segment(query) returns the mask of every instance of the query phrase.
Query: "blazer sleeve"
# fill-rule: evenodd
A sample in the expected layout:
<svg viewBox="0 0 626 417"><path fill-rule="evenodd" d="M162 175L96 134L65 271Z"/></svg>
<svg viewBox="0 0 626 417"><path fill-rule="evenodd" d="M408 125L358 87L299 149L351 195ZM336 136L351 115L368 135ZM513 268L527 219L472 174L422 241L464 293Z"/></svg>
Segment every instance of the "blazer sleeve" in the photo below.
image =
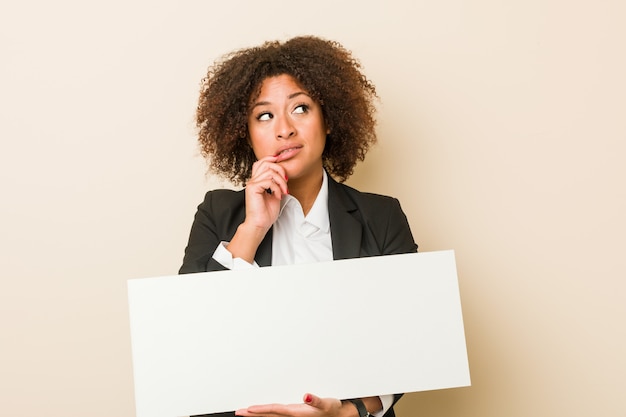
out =
<svg viewBox="0 0 626 417"><path fill-rule="evenodd" d="M383 255L395 254L412 253L417 252L418 246L415 242L406 216L401 207L399 200L391 197L389 205L388 215L386 218L387 224L380 238L381 242Z"/></svg>
<svg viewBox="0 0 626 417"><path fill-rule="evenodd" d="M384 417L395 417L395 413L394 408L395 405L398 401L403 395L404 394L394 394L394 400L392 404L392 405L383 416Z"/></svg>
<svg viewBox="0 0 626 417"><path fill-rule="evenodd" d="M234 235L237 227L242 222L245 215L245 209L243 205L243 193L230 190L215 190L207 193L202 203L198 206L191 229L184 256L183 263L179 271L180 274L223 270L227 269L212 258L214 252L221 241L230 241Z"/></svg>
<svg viewBox="0 0 626 417"><path fill-rule="evenodd" d="M392 197L367 194L359 203L359 210L354 215L360 215L359 221L362 225L363 234L361 244L361 256L375 256L410 253L417 252L417 245L414 240L407 218L402 209L398 200Z"/></svg>

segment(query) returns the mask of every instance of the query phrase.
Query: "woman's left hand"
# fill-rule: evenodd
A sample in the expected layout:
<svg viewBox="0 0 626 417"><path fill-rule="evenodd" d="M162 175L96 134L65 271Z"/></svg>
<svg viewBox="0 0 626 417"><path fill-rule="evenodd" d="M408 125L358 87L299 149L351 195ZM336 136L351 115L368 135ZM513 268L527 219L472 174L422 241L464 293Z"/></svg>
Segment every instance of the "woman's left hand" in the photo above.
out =
<svg viewBox="0 0 626 417"><path fill-rule="evenodd" d="M331 417L348 416L347 410L342 408L344 404L340 400L332 398L321 398L311 394L304 394L304 404L279 404L257 405L235 411L235 415L249 417Z"/></svg>

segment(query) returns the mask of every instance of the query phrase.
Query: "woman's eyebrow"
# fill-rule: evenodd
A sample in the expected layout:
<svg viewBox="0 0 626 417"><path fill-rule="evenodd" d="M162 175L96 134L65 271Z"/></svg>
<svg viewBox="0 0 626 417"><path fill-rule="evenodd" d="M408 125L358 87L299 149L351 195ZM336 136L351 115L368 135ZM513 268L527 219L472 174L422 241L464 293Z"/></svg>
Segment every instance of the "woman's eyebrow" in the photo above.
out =
<svg viewBox="0 0 626 417"><path fill-rule="evenodd" d="M262 106L272 104L268 101L257 101L259 102L255 102L251 107L251 109L253 109L258 106Z"/></svg>
<svg viewBox="0 0 626 417"><path fill-rule="evenodd" d="M310 98L309 94L303 91L299 91L291 94L286 97L290 100L301 95L304 95ZM258 106L270 105L272 103L269 101L257 101L251 106L251 110Z"/></svg>
<svg viewBox="0 0 626 417"><path fill-rule="evenodd" d="M298 91L298 92L293 93L288 96L288 99L292 99L300 95L306 95L307 97L311 97L306 92L302 91Z"/></svg>

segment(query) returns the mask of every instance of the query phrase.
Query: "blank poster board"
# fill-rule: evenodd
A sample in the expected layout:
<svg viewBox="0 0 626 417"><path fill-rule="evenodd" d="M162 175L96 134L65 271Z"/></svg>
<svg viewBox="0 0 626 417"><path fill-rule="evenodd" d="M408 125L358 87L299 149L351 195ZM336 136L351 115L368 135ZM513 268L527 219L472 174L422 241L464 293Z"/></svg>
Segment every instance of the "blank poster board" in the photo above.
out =
<svg viewBox="0 0 626 417"><path fill-rule="evenodd" d="M310 392L323 397L348 398L468 386L470 379L456 269L453 250L413 254L405 254L298 265L269 267L242 271L226 271L129 280L128 289L137 417L173 417L234 410L256 404L279 403L301 403L303 394Z"/></svg>

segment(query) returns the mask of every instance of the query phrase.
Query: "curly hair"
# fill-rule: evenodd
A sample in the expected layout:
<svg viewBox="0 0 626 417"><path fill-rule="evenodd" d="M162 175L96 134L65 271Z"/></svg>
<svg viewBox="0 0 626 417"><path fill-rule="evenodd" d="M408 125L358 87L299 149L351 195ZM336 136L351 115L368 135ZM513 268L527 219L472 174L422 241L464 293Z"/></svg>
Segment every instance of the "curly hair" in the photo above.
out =
<svg viewBox="0 0 626 417"><path fill-rule="evenodd" d="M201 153L207 160L212 171L238 185L245 185L251 174L252 164L257 160L248 141L248 118L250 104L259 96L262 82L267 78L285 74L292 76L321 107L324 120L329 131L322 157L324 167L337 180L343 182L352 174L357 161L362 161L371 145L376 142L376 137L373 99L377 97L375 87L361 71L361 64L340 43L311 36L300 36L283 42L275 41L266 42L260 46L242 49L226 55L209 67L206 78L202 79L200 96L196 116Z"/></svg>

